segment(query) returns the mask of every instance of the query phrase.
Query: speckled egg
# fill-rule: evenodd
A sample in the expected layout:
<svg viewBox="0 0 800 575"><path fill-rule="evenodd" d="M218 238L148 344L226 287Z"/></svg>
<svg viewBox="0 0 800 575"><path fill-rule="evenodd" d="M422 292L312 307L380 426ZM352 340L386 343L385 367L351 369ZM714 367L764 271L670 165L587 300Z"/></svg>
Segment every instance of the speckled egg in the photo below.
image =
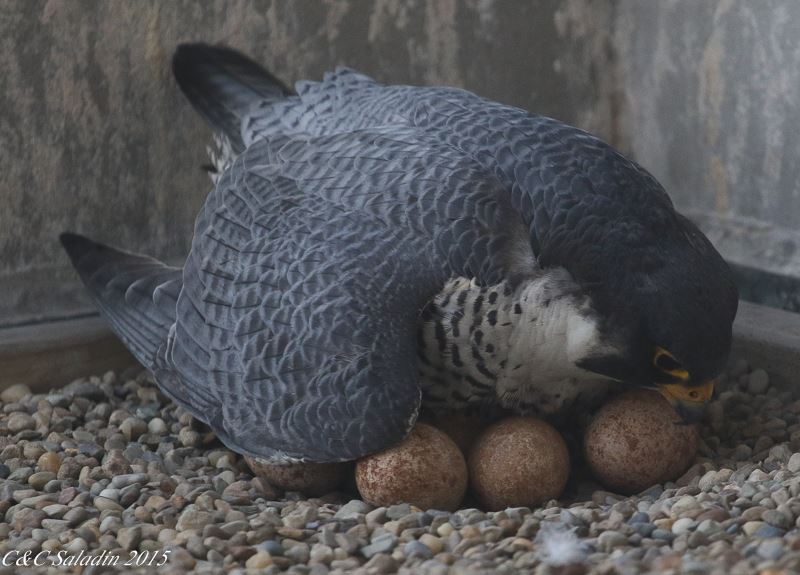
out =
<svg viewBox="0 0 800 575"><path fill-rule="evenodd" d="M641 389L627 392L613 399L599 410L586 429L584 437L584 452L587 463L598 481L611 490L629 494L641 491L653 485L676 479L690 466L697 452L699 439L696 427L685 424L666 399L658 392Z"/></svg>
<svg viewBox="0 0 800 575"><path fill-rule="evenodd" d="M349 463L299 463L284 465L269 464L245 455L245 461L254 473L265 480L274 487L287 491L297 491L309 496L320 496L336 491L342 483L353 465Z"/></svg>
<svg viewBox="0 0 800 575"><path fill-rule="evenodd" d="M467 485L467 470L465 460L458 446L443 432L427 424L418 423L404 440L392 447L359 460L356 465L356 481L359 493L364 500L377 506L386 506L403 502L411 504L423 509L456 510L462 501Z"/></svg>
<svg viewBox="0 0 800 575"><path fill-rule="evenodd" d="M557 430L545 422L534 417L515 416L504 419L492 425L482 434L473 447L469 456L468 464L472 489L484 507L489 510L500 510L508 507L533 506L559 496L565 487L570 471L569 455L566 444Z"/></svg>

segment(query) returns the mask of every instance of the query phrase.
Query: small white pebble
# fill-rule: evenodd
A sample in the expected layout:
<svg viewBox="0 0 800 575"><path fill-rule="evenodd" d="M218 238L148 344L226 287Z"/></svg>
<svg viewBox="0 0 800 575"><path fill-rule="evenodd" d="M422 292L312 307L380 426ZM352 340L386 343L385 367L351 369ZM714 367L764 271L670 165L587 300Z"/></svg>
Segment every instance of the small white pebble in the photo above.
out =
<svg viewBox="0 0 800 575"><path fill-rule="evenodd" d="M156 435L161 435L167 433L168 428L164 420L159 417L153 417L148 423L148 429L149 433Z"/></svg>
<svg viewBox="0 0 800 575"><path fill-rule="evenodd" d="M448 522L446 522L439 526L437 530L438 535L442 537L448 537L454 530L453 526Z"/></svg>
<svg viewBox="0 0 800 575"><path fill-rule="evenodd" d="M674 522L671 529L674 534L678 535L686 533L692 530L697 525L696 521L688 517L684 517L679 519Z"/></svg>

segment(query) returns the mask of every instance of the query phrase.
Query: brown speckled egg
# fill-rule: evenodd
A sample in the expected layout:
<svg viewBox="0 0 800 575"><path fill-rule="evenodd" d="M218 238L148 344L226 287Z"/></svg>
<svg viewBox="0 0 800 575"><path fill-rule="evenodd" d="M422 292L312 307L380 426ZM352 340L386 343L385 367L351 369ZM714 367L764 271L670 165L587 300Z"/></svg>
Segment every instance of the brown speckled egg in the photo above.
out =
<svg viewBox="0 0 800 575"><path fill-rule="evenodd" d="M532 417L515 416L504 419L492 425L483 433L474 446L469 456L469 470L472 490L487 510L500 510L508 507L531 506L559 496L565 487L570 471L569 455L566 444L558 431L542 420Z"/></svg>
<svg viewBox="0 0 800 575"><path fill-rule="evenodd" d="M245 461L254 473L265 480L274 487L288 491L296 491L311 496L321 496L337 490L351 467L351 463L297 463L285 465L270 464L245 455Z"/></svg>
<svg viewBox="0 0 800 575"><path fill-rule="evenodd" d="M657 392L643 389L627 392L613 399L601 408L591 421L584 434L584 452L587 463L598 481L610 489L623 493L636 493L656 484L676 479L690 466L696 455L699 438L695 427L684 424L679 416L666 399Z"/></svg>
<svg viewBox="0 0 800 575"><path fill-rule="evenodd" d="M403 502L411 504L423 509L455 510L459 505L467 488L467 470L464 458L458 447L446 434L427 424L418 423L404 440L395 446L360 459L356 466L356 481L359 492L364 500L377 506L386 506Z"/></svg>

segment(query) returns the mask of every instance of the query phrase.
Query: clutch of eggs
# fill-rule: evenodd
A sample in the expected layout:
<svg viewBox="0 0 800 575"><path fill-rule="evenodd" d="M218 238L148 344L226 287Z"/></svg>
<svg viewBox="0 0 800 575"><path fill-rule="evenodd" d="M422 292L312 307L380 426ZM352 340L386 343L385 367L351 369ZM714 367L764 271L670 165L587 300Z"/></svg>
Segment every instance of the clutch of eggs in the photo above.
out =
<svg viewBox="0 0 800 575"><path fill-rule="evenodd" d="M570 456L563 438L555 428L538 418L517 416L508 417L483 428L461 414L437 420L442 429L419 422L404 440L392 447L360 459L355 465L355 484L362 498L373 505L384 506L405 502L422 509L455 510L460 506L469 487L482 508L492 510L521 506L532 507L561 496L570 474ZM635 493L656 484L675 479L690 466L696 454L699 440L696 429L683 423L677 413L659 393L643 389L623 393L605 404L593 417L585 431L583 447L584 457L595 478L608 489L623 493ZM350 469L347 464L302 464L290 466L267 465L246 458L252 469L275 486L317 496L337 488Z"/></svg>
<svg viewBox="0 0 800 575"><path fill-rule="evenodd" d="M389 505L401 502L410 503L422 509L454 510L460 505L469 482L476 497L486 509L495 510L518 506L532 506L560 495L569 475L569 455L563 439L552 426L534 417L509 417L491 425L476 438L470 448L467 463L459 446L443 432L426 424L418 424L404 441L394 447L361 459L356 465L356 482L362 498L375 505Z"/></svg>

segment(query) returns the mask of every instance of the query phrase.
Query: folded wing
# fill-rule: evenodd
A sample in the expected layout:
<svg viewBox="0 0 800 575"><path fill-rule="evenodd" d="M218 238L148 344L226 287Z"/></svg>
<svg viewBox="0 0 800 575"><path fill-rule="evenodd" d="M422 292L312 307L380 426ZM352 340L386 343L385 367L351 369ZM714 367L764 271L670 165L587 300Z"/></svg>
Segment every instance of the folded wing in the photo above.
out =
<svg viewBox="0 0 800 575"><path fill-rule="evenodd" d="M463 275L494 283L513 272L532 272L534 260L515 257L527 244L524 227L500 184L454 150L429 142L413 129L370 130L304 139L278 137L260 141L243 153L221 180L198 218L192 249L185 268L174 330L158 361L157 378L172 396L213 427L225 442L238 451L273 460L333 461L354 459L400 440L413 424L420 401L415 333L420 310L450 277Z"/></svg>

